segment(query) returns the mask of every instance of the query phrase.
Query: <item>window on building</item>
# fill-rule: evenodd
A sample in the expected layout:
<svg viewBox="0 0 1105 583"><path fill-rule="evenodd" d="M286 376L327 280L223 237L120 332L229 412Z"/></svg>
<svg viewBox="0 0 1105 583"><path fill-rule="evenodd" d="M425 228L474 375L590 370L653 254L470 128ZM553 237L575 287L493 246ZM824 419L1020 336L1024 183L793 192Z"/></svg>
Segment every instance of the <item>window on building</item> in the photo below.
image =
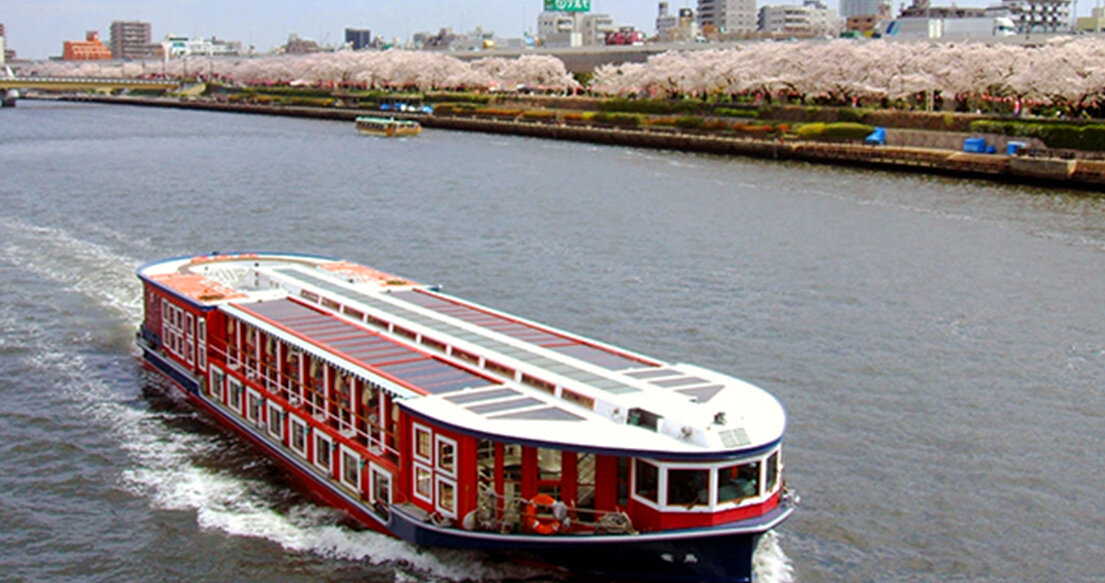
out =
<svg viewBox="0 0 1105 583"><path fill-rule="evenodd" d="M243 387L240 381L231 377L228 381L228 398L227 403L230 408L240 415L242 408L242 401Z"/></svg>
<svg viewBox="0 0 1105 583"><path fill-rule="evenodd" d="M269 402L267 410L267 426L269 434L279 440L283 440L283 410L275 403Z"/></svg>

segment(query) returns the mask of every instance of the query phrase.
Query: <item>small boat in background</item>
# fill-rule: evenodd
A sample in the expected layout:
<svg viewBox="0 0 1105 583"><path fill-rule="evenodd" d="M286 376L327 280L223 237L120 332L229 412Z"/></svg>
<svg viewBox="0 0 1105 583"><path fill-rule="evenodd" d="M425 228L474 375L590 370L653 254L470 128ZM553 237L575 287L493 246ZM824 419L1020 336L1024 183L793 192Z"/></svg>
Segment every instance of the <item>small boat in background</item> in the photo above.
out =
<svg viewBox="0 0 1105 583"><path fill-rule="evenodd" d="M390 118L362 116L355 119L355 127L362 134L384 137L409 136L418 136L422 130L421 125L416 121Z"/></svg>

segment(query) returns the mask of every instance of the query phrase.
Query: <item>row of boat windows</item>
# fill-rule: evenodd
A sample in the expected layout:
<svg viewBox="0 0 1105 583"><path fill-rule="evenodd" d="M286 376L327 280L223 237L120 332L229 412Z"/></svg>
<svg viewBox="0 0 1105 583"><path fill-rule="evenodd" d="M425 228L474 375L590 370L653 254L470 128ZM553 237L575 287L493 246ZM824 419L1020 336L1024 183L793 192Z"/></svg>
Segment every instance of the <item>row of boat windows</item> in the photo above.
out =
<svg viewBox="0 0 1105 583"><path fill-rule="evenodd" d="M780 464L780 451L775 451L765 458L741 463L706 467L661 466L644 460L636 459L634 475L634 492L637 497L658 505L677 507L707 506L712 507L741 503L746 500L754 499L773 494L778 483Z"/></svg>
<svg viewBox="0 0 1105 583"><path fill-rule="evenodd" d="M577 393L529 374L519 372L513 368L477 355L435 339L412 331L380 318L342 304L306 290L301 290L300 297L356 320L405 338L432 350L446 354L471 365L555 395L559 392L561 398L593 411L595 403L593 398Z"/></svg>
<svg viewBox="0 0 1105 583"><path fill-rule="evenodd" d="M373 462L368 462L368 488L364 489L364 469L367 463L358 453L343 445L334 443L334 439L322 431L315 430L304 420L291 411L285 411L278 403L266 399L256 390L244 386L242 382L215 367L211 367L205 391L210 399L257 428L313 466L328 478L334 480L359 496L363 493L370 502L390 503L392 498L392 478L390 472Z"/></svg>

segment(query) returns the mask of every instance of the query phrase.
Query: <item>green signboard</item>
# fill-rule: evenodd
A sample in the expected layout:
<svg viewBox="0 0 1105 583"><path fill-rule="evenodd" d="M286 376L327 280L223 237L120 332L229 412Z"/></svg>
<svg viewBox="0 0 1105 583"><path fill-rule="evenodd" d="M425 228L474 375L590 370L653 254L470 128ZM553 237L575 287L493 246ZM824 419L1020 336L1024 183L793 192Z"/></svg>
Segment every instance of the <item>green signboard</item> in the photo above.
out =
<svg viewBox="0 0 1105 583"><path fill-rule="evenodd" d="M567 12L589 12L591 8L591 0L544 0L544 11Z"/></svg>

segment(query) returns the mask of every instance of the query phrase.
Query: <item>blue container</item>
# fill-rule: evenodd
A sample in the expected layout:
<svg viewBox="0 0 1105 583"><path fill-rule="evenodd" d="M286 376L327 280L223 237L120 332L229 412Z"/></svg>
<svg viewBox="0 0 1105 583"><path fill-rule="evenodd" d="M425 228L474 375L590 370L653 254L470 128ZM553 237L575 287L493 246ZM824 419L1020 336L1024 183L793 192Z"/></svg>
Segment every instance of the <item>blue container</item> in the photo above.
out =
<svg viewBox="0 0 1105 583"><path fill-rule="evenodd" d="M1028 145L1024 142L1015 141L1011 141L1007 143L1006 154L1009 156L1015 156L1020 154Z"/></svg>
<svg viewBox="0 0 1105 583"><path fill-rule="evenodd" d="M883 127L875 127L873 132L865 138L865 143L872 145L884 145L886 141L886 129Z"/></svg>
<svg viewBox="0 0 1105 583"><path fill-rule="evenodd" d="M964 141L963 151L970 153L987 153L987 143L985 138L966 138Z"/></svg>

